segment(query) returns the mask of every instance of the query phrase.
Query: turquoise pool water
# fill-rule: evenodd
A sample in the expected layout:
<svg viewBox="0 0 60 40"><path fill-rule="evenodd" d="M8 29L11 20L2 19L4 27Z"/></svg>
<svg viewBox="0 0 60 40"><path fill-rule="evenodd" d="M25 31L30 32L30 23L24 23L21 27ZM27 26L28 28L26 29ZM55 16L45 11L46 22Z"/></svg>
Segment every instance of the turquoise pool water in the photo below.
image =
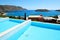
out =
<svg viewBox="0 0 60 40"><path fill-rule="evenodd" d="M60 40L60 31L56 30L49 29L45 28L41 28L36 26L30 26L30 28L27 28L29 29L25 32L24 33L21 37L18 38L18 40Z"/></svg>
<svg viewBox="0 0 60 40"><path fill-rule="evenodd" d="M6 40L60 40L60 24L43 23L43 22L31 22L31 21L27 22L27 24L25 22L24 27L23 26L21 26L22 27L21 29L18 28L18 29L15 29L19 31L14 32L11 36L6 36L7 38ZM9 34L6 34L9 35ZM19 30L18 29L19 29ZM2 39L2 38L1 39Z"/></svg>
<svg viewBox="0 0 60 40"><path fill-rule="evenodd" d="M18 20L14 20L8 19L6 20L4 20L4 21L0 23L0 33L5 31L21 23L23 22L18 22ZM2 20L3 20L3 19L2 18Z"/></svg>

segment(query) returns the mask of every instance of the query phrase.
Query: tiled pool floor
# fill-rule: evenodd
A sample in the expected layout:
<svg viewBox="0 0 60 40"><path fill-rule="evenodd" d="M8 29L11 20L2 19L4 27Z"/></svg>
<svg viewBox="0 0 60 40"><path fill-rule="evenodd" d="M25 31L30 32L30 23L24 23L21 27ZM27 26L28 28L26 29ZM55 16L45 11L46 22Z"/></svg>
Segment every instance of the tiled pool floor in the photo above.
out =
<svg viewBox="0 0 60 40"><path fill-rule="evenodd" d="M60 40L60 31L51 29L43 28L38 27L34 26L30 26L30 28L28 28L28 30L24 32L24 33L21 37L20 36L18 40Z"/></svg>

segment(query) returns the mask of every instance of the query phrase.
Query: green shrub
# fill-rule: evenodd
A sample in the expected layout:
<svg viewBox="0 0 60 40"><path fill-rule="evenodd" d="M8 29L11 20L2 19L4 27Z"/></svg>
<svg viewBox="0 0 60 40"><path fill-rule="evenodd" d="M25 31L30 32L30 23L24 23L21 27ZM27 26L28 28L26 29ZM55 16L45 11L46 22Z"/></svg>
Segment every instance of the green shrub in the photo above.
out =
<svg viewBox="0 0 60 40"><path fill-rule="evenodd" d="M54 16L52 17L54 18L58 18L58 16L56 15Z"/></svg>

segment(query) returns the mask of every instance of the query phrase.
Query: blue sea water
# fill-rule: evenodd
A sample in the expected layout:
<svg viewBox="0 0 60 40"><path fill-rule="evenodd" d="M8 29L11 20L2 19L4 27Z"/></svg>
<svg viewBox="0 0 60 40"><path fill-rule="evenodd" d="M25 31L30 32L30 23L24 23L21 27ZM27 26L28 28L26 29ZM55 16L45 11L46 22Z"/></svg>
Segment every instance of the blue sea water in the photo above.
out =
<svg viewBox="0 0 60 40"><path fill-rule="evenodd" d="M32 15L38 15L42 14L44 16L51 16L60 15L60 12L52 10L51 10L47 12L37 12L34 10L19 10L15 11L9 11L7 12L7 16L24 16L24 14L25 12L27 16Z"/></svg>

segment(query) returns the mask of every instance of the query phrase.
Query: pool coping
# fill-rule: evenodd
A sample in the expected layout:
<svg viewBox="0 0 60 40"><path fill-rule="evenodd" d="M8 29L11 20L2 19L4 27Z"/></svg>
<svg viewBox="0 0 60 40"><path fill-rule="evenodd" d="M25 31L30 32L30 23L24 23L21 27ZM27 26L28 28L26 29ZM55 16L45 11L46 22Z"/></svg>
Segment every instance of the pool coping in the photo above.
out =
<svg viewBox="0 0 60 40"><path fill-rule="evenodd" d="M21 26L23 26L31 21L32 20L28 20L24 22L13 27L1 33L0 32L0 37L2 37L12 31L16 29L17 27L18 29L20 25ZM21 30L22 27L20 27ZM22 24L23 24L24 25L22 25Z"/></svg>
<svg viewBox="0 0 60 40"><path fill-rule="evenodd" d="M40 23L47 24L56 25L60 25L60 24L49 23L45 22L41 22L31 21L33 22Z"/></svg>

